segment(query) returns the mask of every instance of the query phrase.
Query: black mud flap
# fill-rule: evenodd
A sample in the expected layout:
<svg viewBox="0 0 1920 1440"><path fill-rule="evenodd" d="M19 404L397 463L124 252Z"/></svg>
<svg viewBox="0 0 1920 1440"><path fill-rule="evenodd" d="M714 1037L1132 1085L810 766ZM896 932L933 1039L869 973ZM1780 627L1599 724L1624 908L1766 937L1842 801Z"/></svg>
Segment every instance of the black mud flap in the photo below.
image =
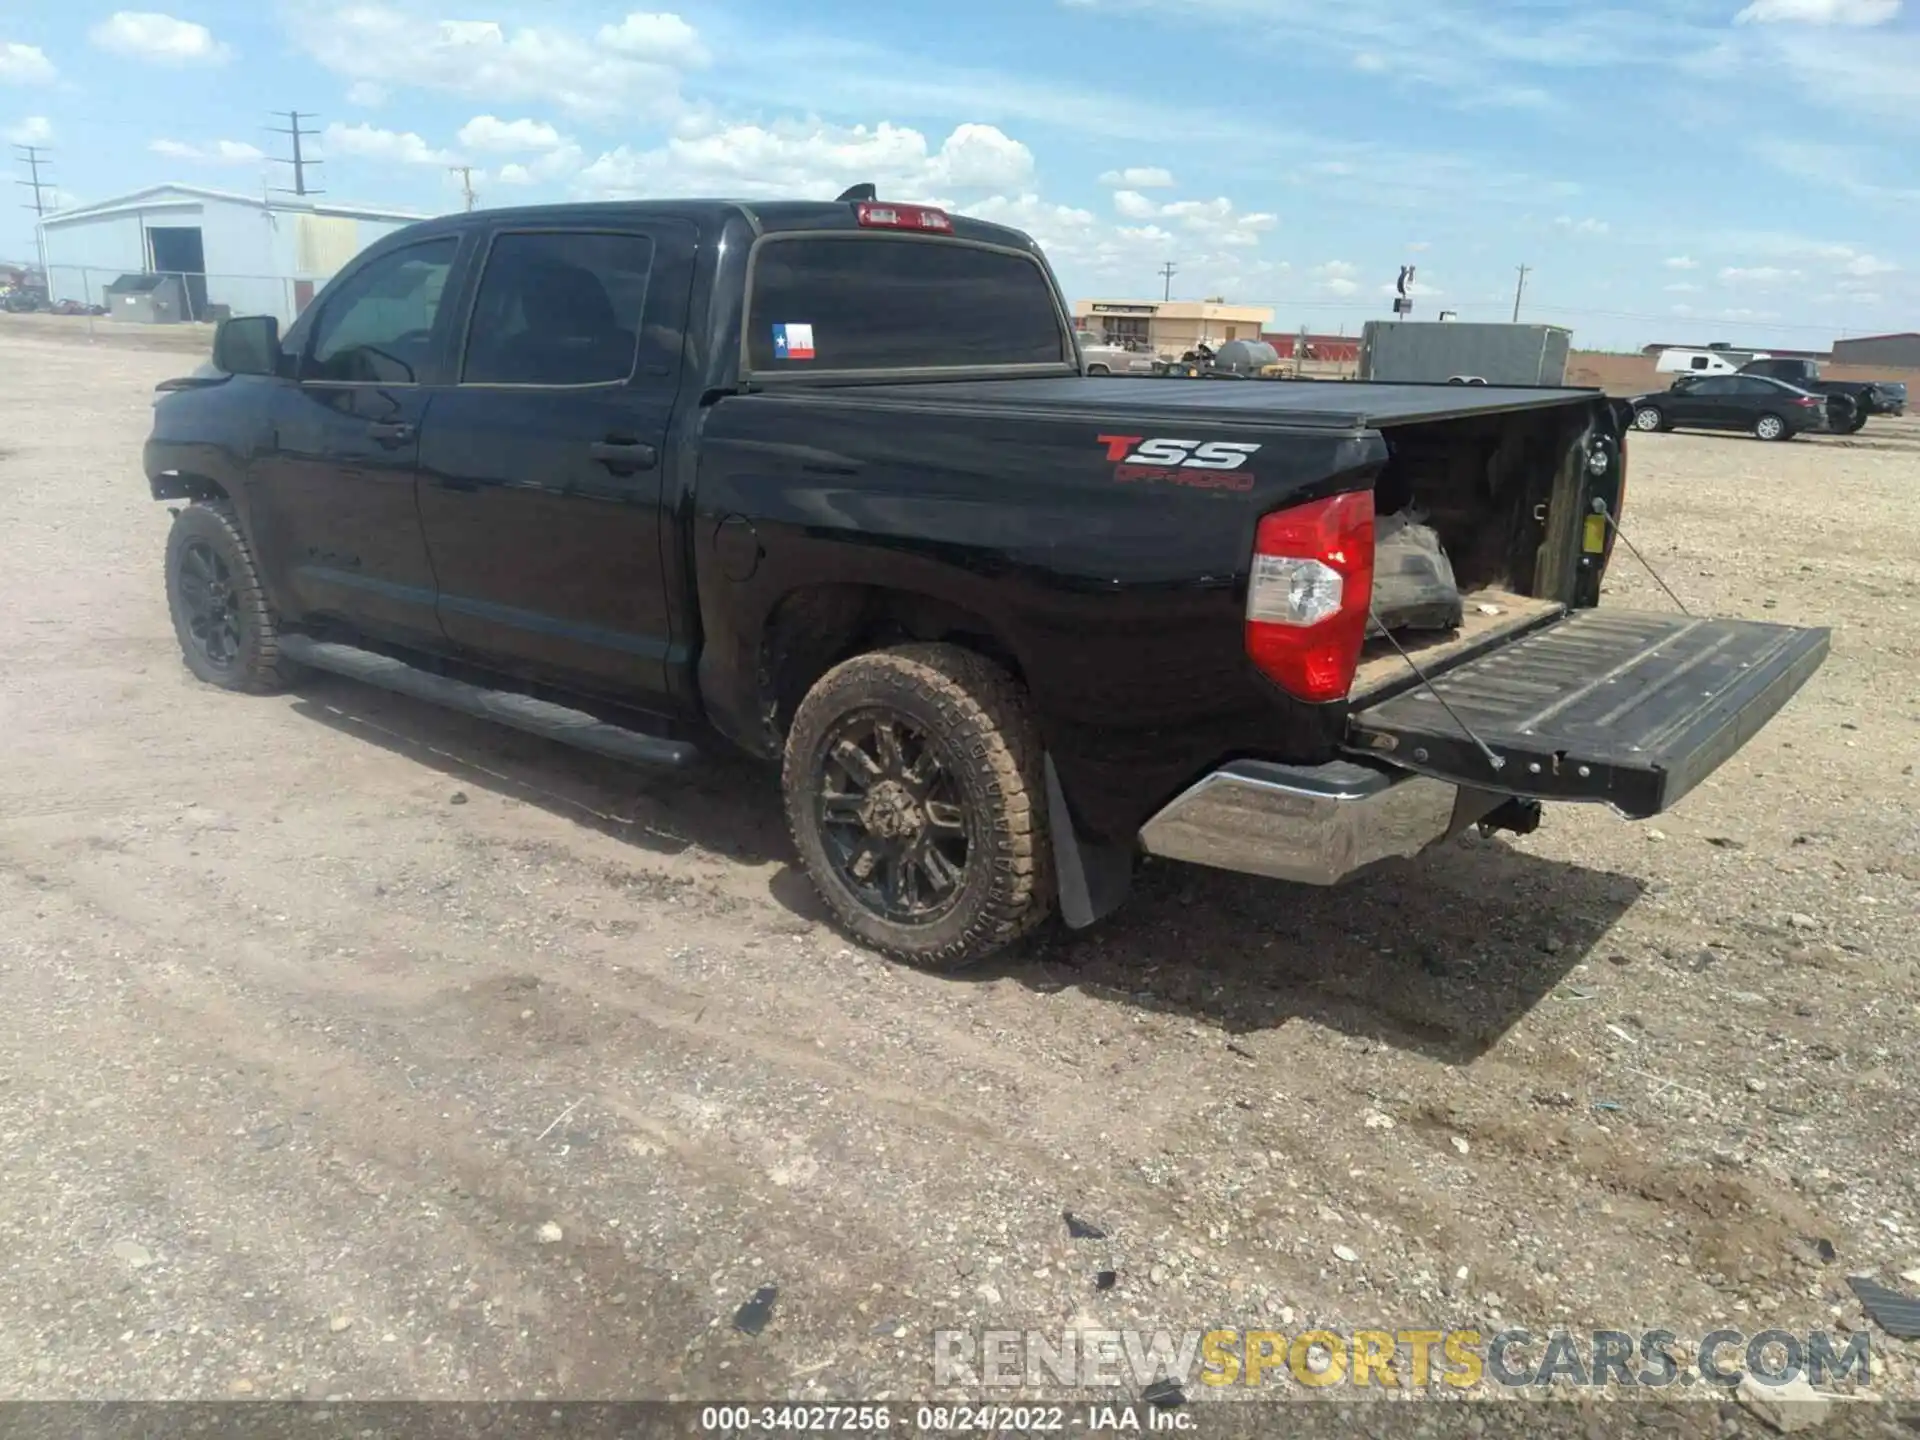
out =
<svg viewBox="0 0 1920 1440"><path fill-rule="evenodd" d="M1606 802L1631 818L1646 818L1668 809L1744 745L1818 669L1829 651L1830 631L1733 620L1701 620L1656 613L1587 609L1431 678L1446 706L1422 685L1352 713L1348 748L1408 770L1478 788L1540 799ZM1501 761L1492 766L1474 736Z"/></svg>

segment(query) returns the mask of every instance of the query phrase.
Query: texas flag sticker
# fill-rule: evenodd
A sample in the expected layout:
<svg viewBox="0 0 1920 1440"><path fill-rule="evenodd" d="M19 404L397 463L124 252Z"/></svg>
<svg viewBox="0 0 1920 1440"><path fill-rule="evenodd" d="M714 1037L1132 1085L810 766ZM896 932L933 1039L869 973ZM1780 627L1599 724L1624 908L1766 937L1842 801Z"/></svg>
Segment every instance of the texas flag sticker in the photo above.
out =
<svg viewBox="0 0 1920 1440"><path fill-rule="evenodd" d="M776 324L772 327L775 359L801 361L815 359L814 339L811 324Z"/></svg>

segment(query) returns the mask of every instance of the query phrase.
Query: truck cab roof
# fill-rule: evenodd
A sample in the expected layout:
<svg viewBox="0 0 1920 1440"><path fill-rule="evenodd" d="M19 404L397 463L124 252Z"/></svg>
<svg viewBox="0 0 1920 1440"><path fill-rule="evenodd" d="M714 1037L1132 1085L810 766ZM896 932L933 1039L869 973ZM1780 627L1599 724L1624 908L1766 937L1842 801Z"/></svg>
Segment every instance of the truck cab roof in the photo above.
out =
<svg viewBox="0 0 1920 1440"><path fill-rule="evenodd" d="M617 200L503 208L452 214L409 227L404 233L415 238L438 233L456 233L472 229L573 227L669 220L689 221L708 233L738 222L754 235L813 231L859 231L858 201L764 200L710 198L704 199ZM1025 232L943 210L951 223L949 237L1041 255L1040 247ZM899 201L900 206L921 209L940 209L920 202Z"/></svg>

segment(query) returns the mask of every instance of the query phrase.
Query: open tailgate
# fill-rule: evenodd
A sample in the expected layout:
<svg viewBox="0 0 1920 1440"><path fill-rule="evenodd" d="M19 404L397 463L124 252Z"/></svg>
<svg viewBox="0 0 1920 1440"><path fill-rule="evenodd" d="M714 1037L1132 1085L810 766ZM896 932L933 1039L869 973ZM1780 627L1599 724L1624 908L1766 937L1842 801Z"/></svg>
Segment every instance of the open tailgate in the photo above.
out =
<svg viewBox="0 0 1920 1440"><path fill-rule="evenodd" d="M1703 620L1674 615L1611 610L1582 610L1431 677L1446 706L1418 682L1379 702L1357 708L1350 716L1348 746L1399 767L1466 786L1533 798L1607 802L1631 818L1647 818L1669 808L1748 741L1817 670L1828 653L1831 632L1738 620ZM1460 721L1504 763L1495 770Z"/></svg>

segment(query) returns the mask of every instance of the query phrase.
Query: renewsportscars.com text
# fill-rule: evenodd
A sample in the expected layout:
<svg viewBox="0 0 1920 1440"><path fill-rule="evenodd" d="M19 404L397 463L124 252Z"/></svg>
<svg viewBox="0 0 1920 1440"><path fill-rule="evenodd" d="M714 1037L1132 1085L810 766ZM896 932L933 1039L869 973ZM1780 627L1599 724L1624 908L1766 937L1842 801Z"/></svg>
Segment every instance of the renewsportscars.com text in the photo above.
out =
<svg viewBox="0 0 1920 1440"><path fill-rule="evenodd" d="M934 1384L1008 1389L1140 1387L1165 1377L1208 1388L1285 1385L1423 1390L1559 1386L1658 1390L1695 1385L1734 1386L1747 1376L1763 1385L1784 1385L1803 1378L1816 1386L1853 1376L1864 1382L1872 1372L1869 1339L1865 1333L1715 1330L1690 1343L1668 1330L1582 1332L1405 1328L1295 1331L1221 1329L1186 1332L1115 1330L934 1332Z"/></svg>

